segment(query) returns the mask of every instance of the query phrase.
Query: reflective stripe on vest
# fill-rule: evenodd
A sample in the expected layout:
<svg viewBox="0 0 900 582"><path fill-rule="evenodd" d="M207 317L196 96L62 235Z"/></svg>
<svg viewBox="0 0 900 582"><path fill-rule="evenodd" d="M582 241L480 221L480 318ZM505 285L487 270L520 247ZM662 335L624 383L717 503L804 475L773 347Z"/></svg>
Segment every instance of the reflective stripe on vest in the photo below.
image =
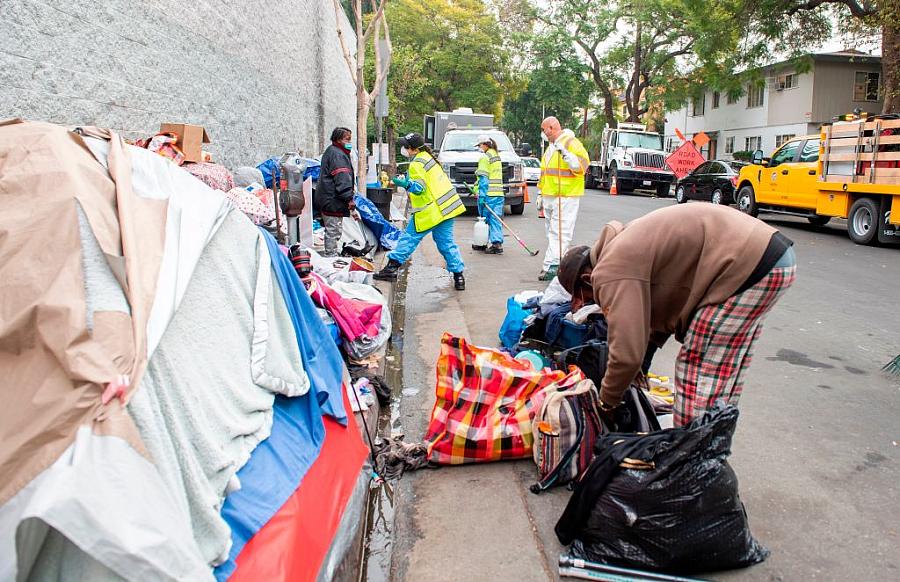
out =
<svg viewBox="0 0 900 582"><path fill-rule="evenodd" d="M410 193L410 199L415 229L419 233L424 232L433 228L445 220L456 217L464 212L465 208L449 178L435 159L425 152L420 152L411 163L409 168L410 180L424 184L424 191L416 194Z"/></svg>
<svg viewBox="0 0 900 582"><path fill-rule="evenodd" d="M488 185L487 196L504 196L503 185L503 172L501 159L498 153L494 149L490 149L479 159L478 168L476 174L480 176L486 176L488 179Z"/></svg>
<svg viewBox="0 0 900 582"><path fill-rule="evenodd" d="M559 144L578 158L580 168L580 172L574 171L569 167L558 150L554 149L541 159L541 177L539 183L539 190L543 196L580 196L584 194L584 175L589 165L587 154L582 144L572 135L565 135Z"/></svg>

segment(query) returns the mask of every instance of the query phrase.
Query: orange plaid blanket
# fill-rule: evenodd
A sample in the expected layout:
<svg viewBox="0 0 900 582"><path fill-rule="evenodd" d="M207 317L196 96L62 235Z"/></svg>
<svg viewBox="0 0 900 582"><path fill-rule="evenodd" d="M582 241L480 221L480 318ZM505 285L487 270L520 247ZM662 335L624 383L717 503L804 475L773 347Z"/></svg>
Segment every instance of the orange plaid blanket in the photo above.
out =
<svg viewBox="0 0 900 582"><path fill-rule="evenodd" d="M448 465L528 458L532 456L533 435L532 420L541 403L543 389L568 377L563 371L535 370L529 363L518 360L498 350L473 346L464 339L445 333L441 340L441 349L436 368L436 400L425 439L429 459L434 463ZM584 375L574 366L571 374Z"/></svg>

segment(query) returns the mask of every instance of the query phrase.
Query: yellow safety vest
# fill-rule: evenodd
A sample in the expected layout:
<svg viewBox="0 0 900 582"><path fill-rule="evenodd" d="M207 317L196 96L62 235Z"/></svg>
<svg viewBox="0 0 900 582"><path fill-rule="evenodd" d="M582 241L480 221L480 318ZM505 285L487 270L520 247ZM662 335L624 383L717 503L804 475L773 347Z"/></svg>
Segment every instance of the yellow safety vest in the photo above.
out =
<svg viewBox="0 0 900 582"><path fill-rule="evenodd" d="M497 152L492 149L488 149L479 161L475 176L486 176L488 179L488 196L503 196L503 174L501 158Z"/></svg>
<svg viewBox="0 0 900 582"><path fill-rule="evenodd" d="M465 213L465 207L455 188L439 163L430 155L426 152L419 152L409 165L409 180L422 185L425 189L420 193L416 194L410 193L411 210L416 231L421 233L433 228L444 221Z"/></svg>
<svg viewBox="0 0 900 582"><path fill-rule="evenodd" d="M556 196L571 197L584 196L584 176L590 163L587 151L578 139L571 135L565 135L562 139L561 145L577 157L580 164L579 170L572 171L557 149L548 150L541 161L541 177L538 185L542 196Z"/></svg>

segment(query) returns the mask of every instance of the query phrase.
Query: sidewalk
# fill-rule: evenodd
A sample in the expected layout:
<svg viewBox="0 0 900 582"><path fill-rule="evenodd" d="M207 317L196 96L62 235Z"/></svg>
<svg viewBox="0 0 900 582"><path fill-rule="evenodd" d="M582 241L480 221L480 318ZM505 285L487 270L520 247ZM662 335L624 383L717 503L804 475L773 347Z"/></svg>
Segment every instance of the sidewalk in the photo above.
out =
<svg viewBox="0 0 900 582"><path fill-rule="evenodd" d="M557 579L557 558L563 548L557 542L552 530L567 501L569 492L560 489L537 496L528 491L536 476L533 461L524 461L453 467L407 473L397 486L396 515L392 572L392 579L425 582L451 579L540 581ZM434 401L434 365L438 356L440 335L446 331L472 340L479 345L497 345L496 333L505 313L496 309L511 288L538 288L529 271L523 271L519 282L499 274L488 281L486 256L475 256L470 249L470 221L460 221L455 232L470 274L467 292L455 293L441 257L431 243L422 244L409 270L404 341L403 399L400 406L402 426L409 442L423 438Z"/></svg>

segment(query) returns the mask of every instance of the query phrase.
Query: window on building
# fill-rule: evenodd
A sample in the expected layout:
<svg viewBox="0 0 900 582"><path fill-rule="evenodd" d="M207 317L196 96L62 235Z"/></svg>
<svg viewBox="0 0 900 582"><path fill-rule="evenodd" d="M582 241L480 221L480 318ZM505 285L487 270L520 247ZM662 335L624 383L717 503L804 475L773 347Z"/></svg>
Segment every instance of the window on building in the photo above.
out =
<svg viewBox="0 0 900 582"><path fill-rule="evenodd" d="M700 95L693 97L691 104L691 116L700 116L704 115L705 105L705 93Z"/></svg>
<svg viewBox="0 0 900 582"><path fill-rule="evenodd" d="M715 90L712 94L712 108L714 109L719 108L720 104L720 92L716 91Z"/></svg>
<svg viewBox="0 0 900 582"><path fill-rule="evenodd" d="M734 153L735 136L731 136L726 138L725 145L725 153L730 154Z"/></svg>
<svg viewBox="0 0 900 582"><path fill-rule="evenodd" d="M856 72L855 76L853 101L867 101L869 102L878 101L880 90L880 72Z"/></svg>
<svg viewBox="0 0 900 582"><path fill-rule="evenodd" d="M745 137L745 151L753 152L757 150L762 149L762 145L761 136L756 136L752 137Z"/></svg>
<svg viewBox="0 0 900 582"><path fill-rule="evenodd" d="M819 158L820 144L820 139L811 139L806 141L801 151L799 161L802 162L817 162Z"/></svg>
<svg viewBox="0 0 900 582"><path fill-rule="evenodd" d="M800 141L794 141L786 144L774 154L769 165L772 167L785 163L793 162L800 145Z"/></svg>
<svg viewBox="0 0 900 582"><path fill-rule="evenodd" d="M763 105L765 88L764 84L756 87L753 83L748 86L747 108L761 107Z"/></svg>
<svg viewBox="0 0 900 582"><path fill-rule="evenodd" d="M776 135L776 148L780 147L785 143L796 137L795 134L785 134L781 135Z"/></svg>
<svg viewBox="0 0 900 582"><path fill-rule="evenodd" d="M795 73L780 75L776 77L776 90L782 90L789 89L798 87L798 75Z"/></svg>

